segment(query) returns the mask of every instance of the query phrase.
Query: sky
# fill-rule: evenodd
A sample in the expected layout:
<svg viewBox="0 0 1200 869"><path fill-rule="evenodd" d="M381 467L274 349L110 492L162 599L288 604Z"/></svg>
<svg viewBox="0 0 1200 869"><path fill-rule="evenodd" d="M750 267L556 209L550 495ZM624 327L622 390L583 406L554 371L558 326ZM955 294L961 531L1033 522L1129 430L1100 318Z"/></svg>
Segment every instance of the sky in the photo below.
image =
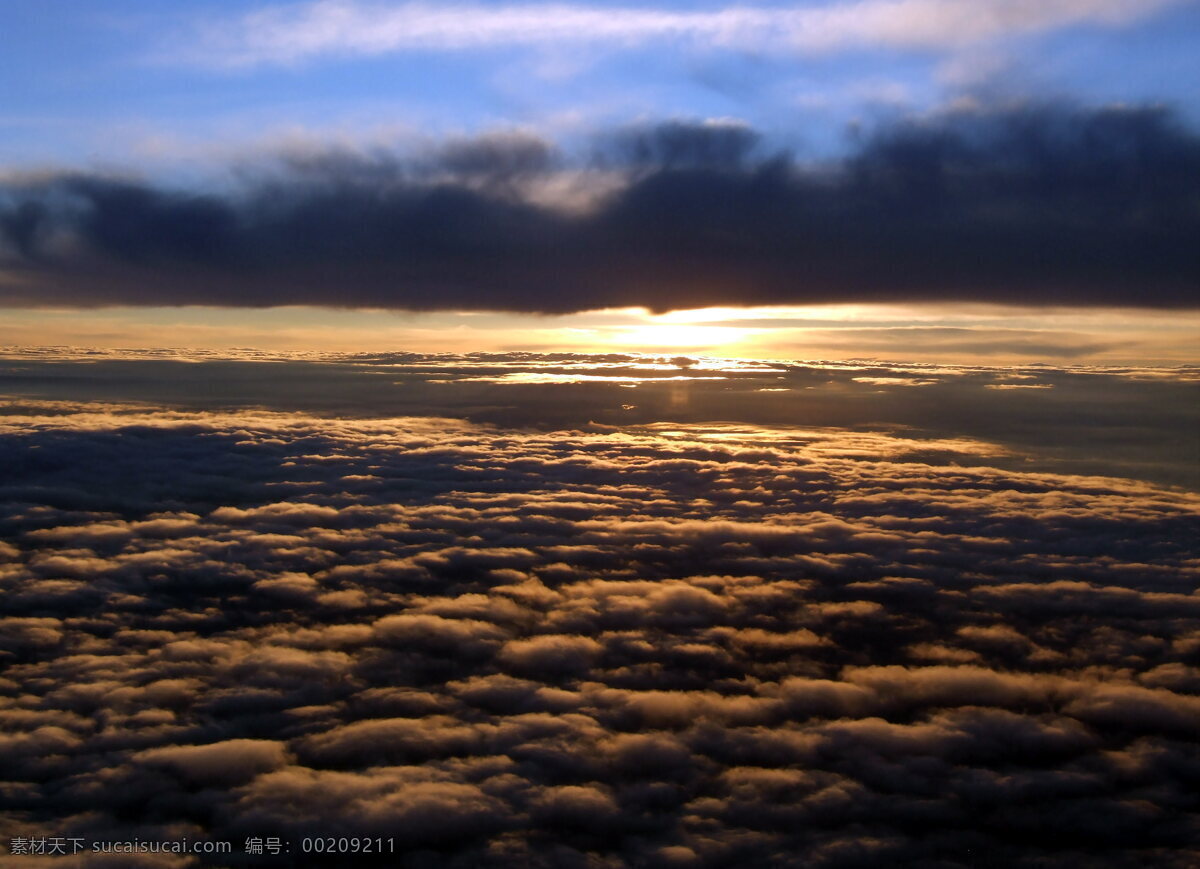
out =
<svg viewBox="0 0 1200 869"><path fill-rule="evenodd" d="M5 3L6 62L0 76L5 134L0 159L9 167L167 164L289 142L383 144L520 127L566 137L642 119L737 119L814 155L838 148L850 123L869 124L891 114L934 111L966 99L1071 97L1089 105L1167 103L1194 120L1200 115L1195 44L1200 27L1200 8L1188 0L1051 0L1047 2L922 0L740 4L701 3L455 4L337 2L110 2L89 5L51 0L37 6Z"/></svg>
<svg viewBox="0 0 1200 869"><path fill-rule="evenodd" d="M255 869L368 866L408 869L924 869L1200 867L1200 81L1200 0L829 0L795 3L472 3L0 1L0 865L43 867L56 840L80 869Z"/></svg>
<svg viewBox="0 0 1200 869"><path fill-rule="evenodd" d="M183 345L449 350L629 348L804 358L969 356L971 343L991 359L1168 365L1195 361L1197 260L1187 241L1197 224L1200 5L1192 0L986 0L886 0L785 4L427 4L326 1L288 4L226 2L3 5L0 21L9 43L0 76L0 302L6 309L0 344L150 346L167 334Z"/></svg>

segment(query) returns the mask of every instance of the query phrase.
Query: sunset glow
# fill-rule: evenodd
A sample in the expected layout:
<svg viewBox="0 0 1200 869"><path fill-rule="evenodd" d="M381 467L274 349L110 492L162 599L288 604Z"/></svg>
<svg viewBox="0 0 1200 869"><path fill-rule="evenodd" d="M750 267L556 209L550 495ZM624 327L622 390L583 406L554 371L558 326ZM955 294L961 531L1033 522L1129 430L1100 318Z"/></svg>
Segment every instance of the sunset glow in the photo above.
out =
<svg viewBox="0 0 1200 869"><path fill-rule="evenodd" d="M448 352L573 349L582 352L657 352L771 359L879 359L893 361L1073 362L1078 364L1157 365L1200 364L1200 314L1194 311L1062 309L1044 310L1011 307L852 305L726 309L708 308L653 314L643 309L618 309L557 316L537 316L491 312L430 312L345 311L295 307L251 310L206 308L10 310L0 328L0 346L150 347L169 335L171 346L182 349L226 349L248 347L293 351L384 351L402 348L422 352Z"/></svg>

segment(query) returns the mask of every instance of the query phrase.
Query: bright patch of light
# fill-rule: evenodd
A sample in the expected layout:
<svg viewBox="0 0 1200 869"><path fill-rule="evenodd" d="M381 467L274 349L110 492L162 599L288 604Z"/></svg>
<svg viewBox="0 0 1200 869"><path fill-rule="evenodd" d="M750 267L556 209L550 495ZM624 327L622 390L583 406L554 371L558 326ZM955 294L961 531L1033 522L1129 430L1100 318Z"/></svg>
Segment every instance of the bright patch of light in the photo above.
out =
<svg viewBox="0 0 1200 869"><path fill-rule="evenodd" d="M430 381L435 382L485 382L503 384L569 384L595 382L612 383L623 385L632 385L649 382L706 380L725 380L723 376L692 376L682 375L661 377L592 375L532 372L515 372L491 376L465 377L450 381Z"/></svg>
<svg viewBox="0 0 1200 869"><path fill-rule="evenodd" d="M721 326L694 325L659 321L625 328L614 334L612 340L614 344L651 350L667 348L712 348L729 346L744 341L754 330Z"/></svg>

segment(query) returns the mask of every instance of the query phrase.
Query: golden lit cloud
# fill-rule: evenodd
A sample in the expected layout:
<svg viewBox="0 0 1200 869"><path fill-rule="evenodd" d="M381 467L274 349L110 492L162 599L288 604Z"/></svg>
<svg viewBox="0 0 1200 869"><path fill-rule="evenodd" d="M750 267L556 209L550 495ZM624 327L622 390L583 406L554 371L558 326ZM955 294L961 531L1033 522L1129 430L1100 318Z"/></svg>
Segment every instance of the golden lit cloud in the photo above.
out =
<svg viewBox="0 0 1200 869"><path fill-rule="evenodd" d="M1052 362L1056 364L1172 365L1200 363L1200 312L1065 308L1042 311L990 305L850 305L730 308L714 307L655 314L640 308L612 309L557 316L490 312L409 313L365 310L333 310L301 306L255 309L205 307L73 309L9 309L0 328L0 346L172 347L206 349L253 347L271 350L335 352L402 350L425 352L517 351L634 352L735 358L832 360L873 359L889 361L1009 364Z"/></svg>

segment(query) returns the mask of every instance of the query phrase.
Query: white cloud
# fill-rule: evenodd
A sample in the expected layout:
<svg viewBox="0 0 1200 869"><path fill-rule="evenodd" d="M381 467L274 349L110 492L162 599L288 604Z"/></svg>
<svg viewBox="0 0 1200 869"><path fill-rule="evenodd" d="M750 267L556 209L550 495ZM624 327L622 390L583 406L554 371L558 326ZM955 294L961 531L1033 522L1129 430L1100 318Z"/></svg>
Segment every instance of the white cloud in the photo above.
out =
<svg viewBox="0 0 1200 869"><path fill-rule="evenodd" d="M327 55L374 55L410 51L459 51L502 46L557 47L569 44L626 48L657 41L677 41L712 48L810 53L869 47L927 50L953 49L983 41L1080 25L1119 28L1185 0L973 0L865 0L792 8L738 6L698 11L637 7L618 9L566 4L520 4L489 6L476 4L360 3L349 0L319 0L305 4L269 7L229 22L210 22L189 36L188 45L175 45L164 55L174 61L184 58L203 65L234 67L268 63L294 63Z"/></svg>

